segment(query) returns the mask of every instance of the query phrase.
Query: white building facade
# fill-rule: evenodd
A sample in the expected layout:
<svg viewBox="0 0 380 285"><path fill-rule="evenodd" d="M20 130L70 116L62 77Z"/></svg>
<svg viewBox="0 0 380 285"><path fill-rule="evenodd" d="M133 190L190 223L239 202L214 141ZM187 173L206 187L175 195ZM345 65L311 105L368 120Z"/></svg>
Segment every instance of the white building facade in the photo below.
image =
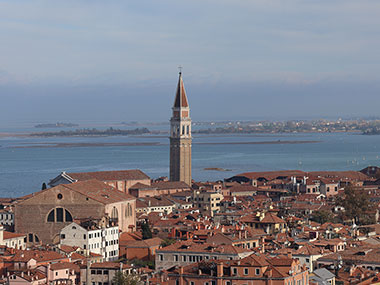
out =
<svg viewBox="0 0 380 285"><path fill-rule="evenodd" d="M64 245L73 246L77 246L85 250L88 254L91 252L102 255L104 261L113 261L118 259L119 255L119 230L117 226L100 228L101 227L87 229L73 222L67 226L62 229L60 233L60 244Z"/></svg>

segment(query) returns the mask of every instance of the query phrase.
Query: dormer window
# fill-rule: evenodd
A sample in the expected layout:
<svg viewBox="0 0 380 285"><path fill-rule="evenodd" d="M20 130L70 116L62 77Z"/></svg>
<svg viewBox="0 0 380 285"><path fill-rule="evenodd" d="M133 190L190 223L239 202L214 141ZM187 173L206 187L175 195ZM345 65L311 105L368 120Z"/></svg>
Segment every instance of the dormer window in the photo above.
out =
<svg viewBox="0 0 380 285"><path fill-rule="evenodd" d="M255 269L255 274L258 275L260 275L260 269L258 268Z"/></svg>

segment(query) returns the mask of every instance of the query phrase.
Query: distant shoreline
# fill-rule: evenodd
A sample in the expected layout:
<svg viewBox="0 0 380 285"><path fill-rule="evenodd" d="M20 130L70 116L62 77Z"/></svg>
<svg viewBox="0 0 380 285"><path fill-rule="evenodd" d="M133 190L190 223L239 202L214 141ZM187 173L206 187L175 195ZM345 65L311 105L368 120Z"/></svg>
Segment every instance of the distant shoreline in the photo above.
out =
<svg viewBox="0 0 380 285"><path fill-rule="evenodd" d="M12 137L41 138L53 137L56 138L63 137L61 138L80 137L95 138L100 137L123 136L145 138L169 138L169 132L165 135L161 132L152 132L141 134L85 134L65 135L57 133L53 135L44 135L44 133L35 133L31 132L25 133L11 133L7 132L1 133L0 131L0 138ZM259 136L278 135L301 134L315 134L338 133L346 133L366 135L373 135L361 133L357 131L349 131L343 132L337 131L335 132L299 132L295 133L281 132L271 132L243 133L239 132L233 133L202 133L192 132L196 135L209 136L207 137L226 136L233 137L242 136L248 136L252 135Z"/></svg>
<svg viewBox="0 0 380 285"><path fill-rule="evenodd" d="M30 134L28 133L0 133L0 138L11 137L30 137Z"/></svg>
<svg viewBox="0 0 380 285"><path fill-rule="evenodd" d="M240 144L238 145L247 144L300 144L315 143L319 143L323 141L317 141L313 140L307 141L286 141L278 140L276 141L271 141L253 142L208 142L196 143L194 144L213 145L231 145Z"/></svg>
<svg viewBox="0 0 380 285"><path fill-rule="evenodd" d="M164 144L157 142L142 142L120 143L57 143L42 142L38 143L23 145L13 146L9 148L62 148L85 147L100 147L135 146L163 146L169 144ZM192 144L207 145L248 145L271 144L296 144L315 143L319 143L322 141L284 141L279 140L275 141L251 142L200 142L198 143L196 142Z"/></svg>

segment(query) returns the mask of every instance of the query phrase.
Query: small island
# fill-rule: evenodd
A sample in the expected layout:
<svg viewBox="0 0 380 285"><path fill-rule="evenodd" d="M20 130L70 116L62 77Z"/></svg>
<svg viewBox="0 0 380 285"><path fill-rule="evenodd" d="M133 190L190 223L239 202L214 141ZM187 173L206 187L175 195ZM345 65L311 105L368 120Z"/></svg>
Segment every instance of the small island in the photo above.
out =
<svg viewBox="0 0 380 285"><path fill-rule="evenodd" d="M138 128L130 130L127 130L115 129L111 127L105 130L99 130L94 128L92 129L79 129L71 131L49 132L47 132L31 133L30 136L49 137L62 137L85 136L118 136L137 135L146 134L151 132L146 128Z"/></svg>
<svg viewBox="0 0 380 285"><path fill-rule="evenodd" d="M216 167L207 167L209 168L204 168L204 170L209 171L220 171L224 172L228 171L232 171L231 169L227 169Z"/></svg>
<svg viewBox="0 0 380 285"><path fill-rule="evenodd" d="M56 123L50 123L38 124L33 127L38 128L57 128L72 127L76 127L80 125L73 123L68 123L58 122Z"/></svg>

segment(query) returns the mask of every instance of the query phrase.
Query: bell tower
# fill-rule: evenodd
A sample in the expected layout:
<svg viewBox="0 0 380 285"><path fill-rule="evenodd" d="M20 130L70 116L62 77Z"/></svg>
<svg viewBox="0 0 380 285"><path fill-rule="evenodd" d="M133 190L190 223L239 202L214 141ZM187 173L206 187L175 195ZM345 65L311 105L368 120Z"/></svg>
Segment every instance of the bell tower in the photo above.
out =
<svg viewBox="0 0 380 285"><path fill-rule="evenodd" d="M172 108L172 116L170 120L170 181L182 181L191 186L192 177L191 174L191 143L192 145L191 127L190 110L182 78L182 73L180 69L178 82L174 104Z"/></svg>

